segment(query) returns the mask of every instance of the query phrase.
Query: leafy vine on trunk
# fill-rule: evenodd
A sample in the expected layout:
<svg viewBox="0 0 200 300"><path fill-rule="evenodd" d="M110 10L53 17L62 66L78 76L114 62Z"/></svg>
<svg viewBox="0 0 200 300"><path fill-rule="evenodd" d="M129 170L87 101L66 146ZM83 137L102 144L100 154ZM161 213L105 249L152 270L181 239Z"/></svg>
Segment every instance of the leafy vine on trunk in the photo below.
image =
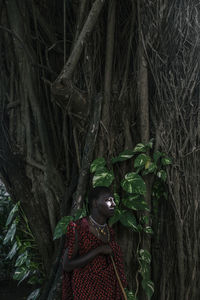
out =
<svg viewBox="0 0 200 300"><path fill-rule="evenodd" d="M69 214L72 208L78 206L77 199L84 199L89 181L89 165L93 158L103 156L108 161L123 150L134 148L139 141L147 141L150 136L155 138L155 148L173 158L174 164L168 172L169 197L156 204L150 196L151 182L149 182L148 202L156 214L155 235L149 244L152 255L152 272L155 289L154 299L190 299L195 300L199 298L198 239L200 235L198 194L199 194L200 105L199 98L199 39L200 9L198 1L158 0L154 1L146 0L109 1L93 0L83 1L9 0L0 2L0 66L0 176L15 203L20 202L38 246L47 274L51 274L45 290L47 300L50 287L56 286L55 280L62 251L62 242L53 241L53 233L56 225L61 216ZM127 255L125 261L130 289L135 290L135 276L137 269L135 234L124 231L120 227L123 233L119 238L122 249ZM100 99L96 127L93 133L94 104L100 94ZM116 166L118 179L130 169L128 162L122 166Z"/></svg>

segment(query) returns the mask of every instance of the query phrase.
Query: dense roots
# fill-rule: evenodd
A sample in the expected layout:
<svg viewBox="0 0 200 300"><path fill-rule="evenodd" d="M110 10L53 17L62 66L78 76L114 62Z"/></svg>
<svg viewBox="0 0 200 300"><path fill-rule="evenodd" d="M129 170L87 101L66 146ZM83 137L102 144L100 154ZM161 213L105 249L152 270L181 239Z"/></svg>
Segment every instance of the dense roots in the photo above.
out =
<svg viewBox="0 0 200 300"><path fill-rule="evenodd" d="M156 285L154 299L164 300L171 299L195 300L199 298L199 268L198 264L199 246L197 242L200 234L198 195L199 191L200 143L199 59L198 61L199 44L200 8L197 1L142 0L78 1L29 1L9 0L0 2L0 46L1 50L0 63L0 115L1 119L0 138L0 175L13 199L20 201L29 221L47 271L55 260L51 275L51 279L45 291L45 298L53 282L59 278L57 270L59 263L58 252L62 253L62 242L58 245L53 243L52 236L56 224L62 215L69 214L82 205L90 181L89 166L93 158L100 156L109 158L123 150L133 147L138 141L147 142L151 137L155 138L155 148L165 152L173 159L173 165L168 172L168 200L161 199L154 237L149 245L153 254L152 273ZM123 249L127 255L125 261L130 289L136 289L136 236L131 233L124 232L124 236L119 238ZM124 168L117 168L118 175L124 174ZM55 293L51 292L48 299L56 299ZM147 199L151 207L151 198L149 194Z"/></svg>

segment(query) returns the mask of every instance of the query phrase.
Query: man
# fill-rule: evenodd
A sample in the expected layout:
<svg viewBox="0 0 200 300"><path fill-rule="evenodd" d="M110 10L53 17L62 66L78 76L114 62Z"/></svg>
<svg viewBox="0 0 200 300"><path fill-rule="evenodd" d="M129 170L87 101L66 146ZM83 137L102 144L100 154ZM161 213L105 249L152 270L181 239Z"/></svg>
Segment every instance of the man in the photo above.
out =
<svg viewBox="0 0 200 300"><path fill-rule="evenodd" d="M75 222L70 222L67 229L66 250L63 259L63 267L64 271L63 280L63 296L62 300L68 300L72 299L79 300L106 300L110 299L117 300L124 299L122 291L119 281L121 281L122 285L126 287L126 282L122 260L121 250L114 238L114 232L108 225L109 218L113 216L116 205L111 191L106 187L96 187L90 191L88 198L90 211L90 215ZM114 269L114 264L120 279L117 279L116 271Z"/></svg>

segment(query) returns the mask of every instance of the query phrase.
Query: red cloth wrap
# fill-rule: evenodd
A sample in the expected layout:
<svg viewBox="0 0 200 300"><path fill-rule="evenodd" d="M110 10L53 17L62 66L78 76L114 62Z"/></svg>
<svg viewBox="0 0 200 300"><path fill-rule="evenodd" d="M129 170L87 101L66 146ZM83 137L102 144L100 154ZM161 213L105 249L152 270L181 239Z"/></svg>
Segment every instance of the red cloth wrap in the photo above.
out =
<svg viewBox="0 0 200 300"><path fill-rule="evenodd" d="M63 272L62 300L112 300L122 300L123 296L110 258L108 255L98 255L88 264L82 268L78 268L70 272ZM83 218L75 222L70 222L67 229L65 248L68 248L68 259L72 258L75 245L75 230L77 230L78 243L79 255L82 256L88 253L89 251L105 244L92 233L89 230L89 226L87 218ZM109 227L110 233L110 242L109 244L113 251L113 255L116 266L123 285L125 288L127 284L125 276L121 250L114 238L114 231Z"/></svg>

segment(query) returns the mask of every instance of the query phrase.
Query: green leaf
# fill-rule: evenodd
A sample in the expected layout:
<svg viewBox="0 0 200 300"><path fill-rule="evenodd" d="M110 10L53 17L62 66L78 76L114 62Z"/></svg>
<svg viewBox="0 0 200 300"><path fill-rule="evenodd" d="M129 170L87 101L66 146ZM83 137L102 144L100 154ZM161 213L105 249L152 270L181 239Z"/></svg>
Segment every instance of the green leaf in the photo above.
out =
<svg viewBox="0 0 200 300"><path fill-rule="evenodd" d="M143 228L144 227L140 224L138 224L137 229L138 232L142 232Z"/></svg>
<svg viewBox="0 0 200 300"><path fill-rule="evenodd" d="M105 168L96 172L95 173L93 179L93 186L95 187L100 186L104 186L109 187L112 183L114 179L114 177L113 172L109 171L109 170Z"/></svg>
<svg viewBox="0 0 200 300"><path fill-rule="evenodd" d="M19 202L15 205L14 206L10 212L6 222L6 226L8 226L10 224L14 217L16 212L18 211Z"/></svg>
<svg viewBox="0 0 200 300"><path fill-rule="evenodd" d="M149 164L147 164L148 162L145 164L145 169L142 174L142 175L146 175L152 173L154 173L157 168L157 167L155 163L149 162Z"/></svg>
<svg viewBox="0 0 200 300"><path fill-rule="evenodd" d="M121 162L129 159L133 157L134 153L135 153L134 150L130 149L129 149L127 150L126 150L122 152L116 157L112 159L112 162L113 164L117 162Z"/></svg>
<svg viewBox="0 0 200 300"><path fill-rule="evenodd" d="M18 280L19 281L18 285L19 284L25 279L29 276L30 272L30 270L29 270L25 267L21 267L16 269L14 274L13 277L14 280Z"/></svg>
<svg viewBox="0 0 200 300"><path fill-rule="evenodd" d="M139 259L146 262L148 264L152 263L151 262L151 255L148 251L144 249L140 249L139 254Z"/></svg>
<svg viewBox="0 0 200 300"><path fill-rule="evenodd" d="M16 231L16 222L13 222L6 235L3 242L4 245L8 243L10 241L12 242L14 238Z"/></svg>
<svg viewBox="0 0 200 300"><path fill-rule="evenodd" d="M18 249L18 247L17 242L15 242L12 247L7 256L6 259L10 259L11 260L14 256L16 253Z"/></svg>
<svg viewBox="0 0 200 300"><path fill-rule="evenodd" d="M146 148L148 148L152 149L153 147L153 143L154 139L152 138L146 145L145 144Z"/></svg>
<svg viewBox="0 0 200 300"><path fill-rule="evenodd" d="M161 160L161 164L164 166L166 166L172 164L172 160L171 159L167 157L163 157Z"/></svg>
<svg viewBox="0 0 200 300"><path fill-rule="evenodd" d="M150 280L142 280L142 286L146 294L149 298L151 298L154 292L154 283Z"/></svg>
<svg viewBox="0 0 200 300"><path fill-rule="evenodd" d="M137 300L137 298L132 291L124 290L126 291L127 299L130 300Z"/></svg>
<svg viewBox="0 0 200 300"><path fill-rule="evenodd" d="M142 216L140 219L142 224L146 224L146 226L149 222L149 216Z"/></svg>
<svg viewBox="0 0 200 300"><path fill-rule="evenodd" d="M40 284L41 285L43 281L43 279L37 276L39 275L37 274L33 276L31 276L31 277L28 281L29 284L33 285Z"/></svg>
<svg viewBox="0 0 200 300"><path fill-rule="evenodd" d="M67 232L67 226L72 219L73 221L73 217L71 216L64 216L58 223L56 226L54 233L53 240L60 238L61 236Z"/></svg>
<svg viewBox="0 0 200 300"><path fill-rule="evenodd" d="M149 209L146 201L143 196L139 195L133 195L127 196L129 197L123 199L122 202L125 206L131 209L136 211L140 210L144 210L149 211Z"/></svg>
<svg viewBox="0 0 200 300"><path fill-rule="evenodd" d="M99 158L95 159L92 163L90 167L90 172L93 173L104 168L106 164L106 162L104 158Z"/></svg>
<svg viewBox="0 0 200 300"><path fill-rule="evenodd" d="M146 226L143 230L144 230L144 232L149 234L153 234L153 231L151 227L150 226Z"/></svg>
<svg viewBox="0 0 200 300"><path fill-rule="evenodd" d="M122 213L120 209L116 208L115 211L114 216L112 216L109 220L109 225L111 226L117 222L118 222Z"/></svg>
<svg viewBox="0 0 200 300"><path fill-rule="evenodd" d="M144 261L140 261L139 264L140 262L140 268L139 272L141 273L143 279L145 280L149 280L150 278L150 265L148 264Z"/></svg>
<svg viewBox="0 0 200 300"><path fill-rule="evenodd" d="M120 201L120 195L119 197L118 193L115 192L114 195L114 200L117 206L119 205Z"/></svg>
<svg viewBox="0 0 200 300"><path fill-rule="evenodd" d="M74 222L75 221L86 216L86 211L85 206L84 208L78 209L75 214L73 220L74 218Z"/></svg>
<svg viewBox="0 0 200 300"><path fill-rule="evenodd" d="M159 151L155 151L153 154L153 158L155 163L157 164L158 161L160 157L161 157L165 154Z"/></svg>
<svg viewBox="0 0 200 300"><path fill-rule="evenodd" d="M163 180L165 182L167 178L167 174L164 170L160 170L157 174L158 178L159 178Z"/></svg>
<svg viewBox="0 0 200 300"><path fill-rule="evenodd" d="M136 231L137 231L137 223L136 219L132 213L128 211L123 212L120 216L120 220L121 224L127 227L131 228Z"/></svg>
<svg viewBox="0 0 200 300"><path fill-rule="evenodd" d="M144 166L149 162L150 164L151 159L148 155L144 154L141 154L137 156L134 162L134 166L135 168Z"/></svg>
<svg viewBox="0 0 200 300"><path fill-rule="evenodd" d="M134 194L132 193L137 194L144 195L146 192L146 186L144 181L141 176L134 172L126 174L124 179L122 180L121 185L123 189L129 193Z"/></svg>
<svg viewBox="0 0 200 300"><path fill-rule="evenodd" d="M18 267L24 264L24 263L27 259L28 255L28 253L26 250L25 252L19 255L15 263L15 267Z"/></svg>
<svg viewBox="0 0 200 300"><path fill-rule="evenodd" d="M37 289L36 289L28 296L27 300L36 300L38 297L40 293L40 288Z"/></svg>
<svg viewBox="0 0 200 300"><path fill-rule="evenodd" d="M144 144L140 143L139 143L135 146L134 151L134 153L139 152L146 152L146 148Z"/></svg>

